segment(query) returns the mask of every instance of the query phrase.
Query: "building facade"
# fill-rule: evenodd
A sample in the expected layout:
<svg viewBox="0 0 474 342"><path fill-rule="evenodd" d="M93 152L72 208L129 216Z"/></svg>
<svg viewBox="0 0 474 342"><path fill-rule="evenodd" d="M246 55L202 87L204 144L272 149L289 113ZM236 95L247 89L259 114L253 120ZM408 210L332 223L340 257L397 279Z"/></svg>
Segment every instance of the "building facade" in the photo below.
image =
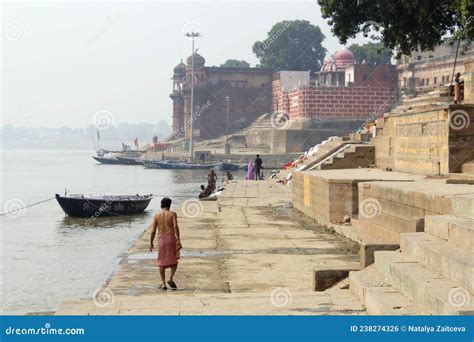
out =
<svg viewBox="0 0 474 342"><path fill-rule="evenodd" d="M456 59L457 42L453 45L445 44L440 46L433 51L421 52L414 51L411 56L403 55L397 62L397 67L399 83L399 87L406 95L420 94L429 92L440 86L450 85L453 81L453 76L458 72L464 74L465 70L464 63L474 58L474 50L472 47L465 51L463 51L462 42Z"/></svg>
<svg viewBox="0 0 474 342"><path fill-rule="evenodd" d="M381 115L398 99L397 76L395 65L378 65L356 64L353 54L347 48L338 52L324 63L321 71L312 76L309 72L301 72L283 71L275 74L273 81L273 91L272 112L285 113L292 119L324 119L329 118L336 119L366 119L379 110Z"/></svg>
<svg viewBox="0 0 474 342"><path fill-rule="evenodd" d="M182 61L174 68L173 77L173 89L170 96L173 101L173 112L172 117L173 139L185 138L189 139L191 135L191 120L193 128L193 137L198 140L213 139L227 132L231 133L244 128L251 124L258 116L271 110L272 82L272 72L256 68L241 68L209 67L205 66L205 60L201 55L194 53L194 115L191 119L191 72L192 56L188 57L185 65Z"/></svg>

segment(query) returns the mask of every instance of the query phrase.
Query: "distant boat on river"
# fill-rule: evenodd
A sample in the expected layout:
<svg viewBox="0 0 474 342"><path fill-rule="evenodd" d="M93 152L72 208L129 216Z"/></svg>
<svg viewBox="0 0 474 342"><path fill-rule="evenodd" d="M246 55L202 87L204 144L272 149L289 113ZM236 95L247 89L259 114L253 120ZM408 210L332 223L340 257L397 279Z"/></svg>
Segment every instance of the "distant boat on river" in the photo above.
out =
<svg viewBox="0 0 474 342"><path fill-rule="evenodd" d="M169 169L210 169L214 168L218 164L200 163L177 162L167 161L154 160L150 162L152 163L144 163L145 167L149 167L151 165L155 166L152 168Z"/></svg>
<svg viewBox="0 0 474 342"><path fill-rule="evenodd" d="M93 156L91 157L102 164L112 164L116 165L123 164L117 157L113 156Z"/></svg>

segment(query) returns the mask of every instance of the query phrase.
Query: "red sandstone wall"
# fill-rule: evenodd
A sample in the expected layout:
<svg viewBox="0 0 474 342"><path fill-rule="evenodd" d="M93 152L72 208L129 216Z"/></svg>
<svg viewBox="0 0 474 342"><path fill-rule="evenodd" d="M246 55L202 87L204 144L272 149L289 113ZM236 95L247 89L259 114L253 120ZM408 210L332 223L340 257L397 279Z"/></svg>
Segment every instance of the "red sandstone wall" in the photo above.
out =
<svg viewBox="0 0 474 342"><path fill-rule="evenodd" d="M353 118L355 117L364 118L378 112L382 114L385 112L397 97L397 91L382 87L302 87L286 92L281 92L278 111L282 113L289 113L290 117L294 119L302 118L321 117L329 117Z"/></svg>

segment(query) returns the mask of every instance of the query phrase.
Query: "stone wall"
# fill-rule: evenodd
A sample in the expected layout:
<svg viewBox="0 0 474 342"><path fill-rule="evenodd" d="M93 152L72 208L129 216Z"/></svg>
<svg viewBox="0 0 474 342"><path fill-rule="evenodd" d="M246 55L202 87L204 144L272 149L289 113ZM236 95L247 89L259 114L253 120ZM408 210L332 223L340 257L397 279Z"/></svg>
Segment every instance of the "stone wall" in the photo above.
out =
<svg viewBox="0 0 474 342"><path fill-rule="evenodd" d="M315 219L319 224L328 225L342 221L344 216L354 214L357 210L356 201L353 201L354 194L357 197L357 184L353 185L343 182L334 182L325 178L316 176L311 172L296 172L293 176L292 188L294 199L294 207L309 217Z"/></svg>
<svg viewBox="0 0 474 342"><path fill-rule="evenodd" d="M250 125L258 116L271 110L272 92L272 72L256 68L235 68L205 67L201 66L195 70L194 99L194 109L193 127L195 139L212 139L224 134L227 129L230 133L238 131ZM173 101L173 132L175 137L184 137L188 140L191 136L190 124L191 118L190 87L191 71L188 67L185 76L175 79L175 88L170 96ZM226 96L230 96L228 120Z"/></svg>
<svg viewBox="0 0 474 342"><path fill-rule="evenodd" d="M399 243L401 233L417 232L424 231L424 216L429 215L437 215L452 214L468 218L473 216L473 196L465 196L470 190L470 185L460 185L446 184L444 180L416 180L412 182L376 182L359 183L359 200L358 219L352 223L360 229L359 234L361 241L368 242Z"/></svg>
<svg viewBox="0 0 474 342"><path fill-rule="evenodd" d="M378 121L378 136L372 140L376 148L376 166L380 168L390 168L394 170L422 174L436 175L441 174L445 175L451 172L460 172L462 163L474 159L473 151L474 141L474 106L460 105L452 105L448 106L430 106L420 107L400 114L392 113L384 119Z"/></svg>
<svg viewBox="0 0 474 342"><path fill-rule="evenodd" d="M271 131L270 142L271 151L274 153L301 152L309 150L312 147L333 136L345 136L356 130L364 124L365 120L356 118L350 119L341 119L329 117L311 120L307 120L303 125L296 121L292 121L288 129L274 129Z"/></svg>
<svg viewBox="0 0 474 342"><path fill-rule="evenodd" d="M323 225L330 225L339 223L343 220L345 216L353 217L358 214L359 198L359 193L358 184L364 182L381 180L390 181L412 181L420 177L392 172L385 172L375 169L342 169L340 170L312 171L294 172L292 184L293 201L295 208Z"/></svg>
<svg viewBox="0 0 474 342"><path fill-rule="evenodd" d="M273 112L288 113L291 119L331 117L336 119L339 118L366 118L381 110L384 111L392 105L398 98L398 90L386 87L309 87L302 86L295 89L281 91L279 95L274 89Z"/></svg>

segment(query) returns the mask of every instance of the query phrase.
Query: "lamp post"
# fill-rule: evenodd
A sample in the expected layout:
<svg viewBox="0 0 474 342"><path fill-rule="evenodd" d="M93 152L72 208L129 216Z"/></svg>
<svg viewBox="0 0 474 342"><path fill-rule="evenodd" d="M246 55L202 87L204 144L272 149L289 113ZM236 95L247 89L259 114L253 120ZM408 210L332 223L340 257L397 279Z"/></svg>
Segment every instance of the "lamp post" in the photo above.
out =
<svg viewBox="0 0 474 342"><path fill-rule="evenodd" d="M230 97L228 96L227 95L225 99L226 101L226 143L228 143L228 125L229 113L229 109Z"/></svg>
<svg viewBox="0 0 474 342"><path fill-rule="evenodd" d="M185 34L185 35L192 38L192 44L191 67L191 102L190 107L191 105L190 112L190 144L189 148L190 158L192 161L193 157L193 132L194 110L194 56L195 52L194 45L194 40L196 37L200 37L200 33L198 32L189 32Z"/></svg>

